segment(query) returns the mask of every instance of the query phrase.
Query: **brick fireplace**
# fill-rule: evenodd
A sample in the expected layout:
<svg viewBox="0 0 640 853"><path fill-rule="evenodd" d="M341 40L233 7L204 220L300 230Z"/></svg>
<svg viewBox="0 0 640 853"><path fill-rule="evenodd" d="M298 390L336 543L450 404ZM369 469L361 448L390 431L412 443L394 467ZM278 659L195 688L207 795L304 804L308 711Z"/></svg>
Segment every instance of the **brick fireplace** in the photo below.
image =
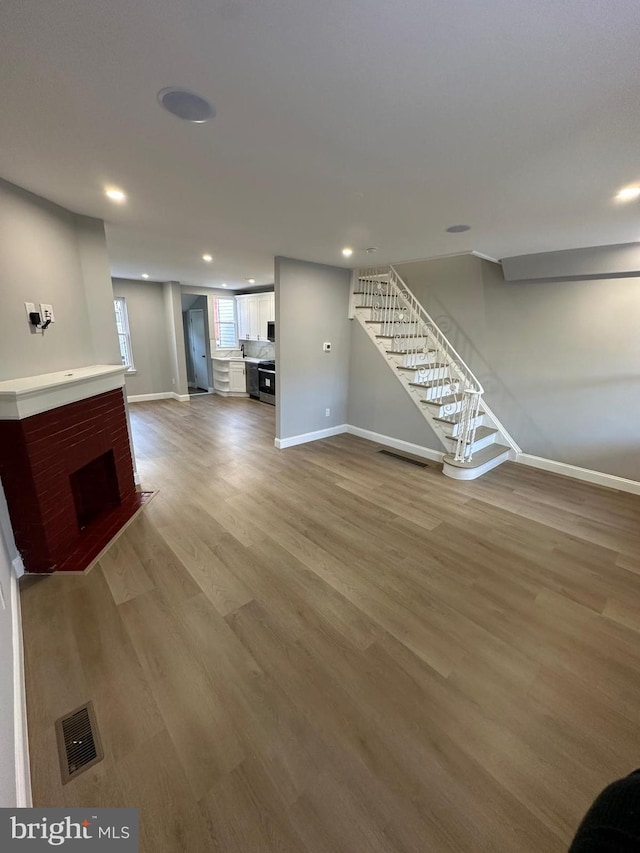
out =
<svg viewBox="0 0 640 853"><path fill-rule="evenodd" d="M17 546L28 572L79 571L85 569L140 507L146 495L136 492L123 393L123 367L97 366L0 383L0 474L6 497Z"/></svg>

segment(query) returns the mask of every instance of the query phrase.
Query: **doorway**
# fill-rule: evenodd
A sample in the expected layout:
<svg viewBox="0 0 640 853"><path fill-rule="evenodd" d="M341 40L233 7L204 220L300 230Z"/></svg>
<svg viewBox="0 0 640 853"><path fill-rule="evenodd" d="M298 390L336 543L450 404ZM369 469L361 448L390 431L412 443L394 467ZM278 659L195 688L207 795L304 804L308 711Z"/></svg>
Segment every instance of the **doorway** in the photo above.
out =
<svg viewBox="0 0 640 853"><path fill-rule="evenodd" d="M182 308L185 354L188 390L190 396L212 393L212 366L210 362L209 344L208 303L206 296L182 293Z"/></svg>
<svg viewBox="0 0 640 853"><path fill-rule="evenodd" d="M193 371L193 380L196 391L208 391L209 384L208 380L206 342L204 311L201 309L189 309L188 314L188 333L192 367Z"/></svg>

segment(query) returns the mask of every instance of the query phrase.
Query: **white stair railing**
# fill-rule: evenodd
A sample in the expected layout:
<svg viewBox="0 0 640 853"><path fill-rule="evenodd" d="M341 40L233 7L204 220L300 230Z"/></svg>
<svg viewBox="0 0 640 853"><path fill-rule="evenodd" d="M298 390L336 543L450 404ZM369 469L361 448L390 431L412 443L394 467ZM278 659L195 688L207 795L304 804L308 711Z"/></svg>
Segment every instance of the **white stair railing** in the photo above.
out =
<svg viewBox="0 0 640 853"><path fill-rule="evenodd" d="M453 422L457 416L455 462L471 461L483 389L481 384L432 319L408 288L393 266L357 270L355 278L356 306L371 309L370 320L380 324L380 336L392 340L389 350L402 355L404 366L416 368L417 384L424 384L429 401L440 403L442 415Z"/></svg>

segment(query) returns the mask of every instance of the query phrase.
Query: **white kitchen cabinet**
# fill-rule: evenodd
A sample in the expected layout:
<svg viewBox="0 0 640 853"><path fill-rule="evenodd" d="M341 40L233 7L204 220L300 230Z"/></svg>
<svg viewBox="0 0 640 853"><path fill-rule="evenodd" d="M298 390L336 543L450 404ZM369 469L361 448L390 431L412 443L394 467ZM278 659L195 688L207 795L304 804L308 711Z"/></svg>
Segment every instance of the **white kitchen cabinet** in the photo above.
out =
<svg viewBox="0 0 640 853"><path fill-rule="evenodd" d="M257 296L248 297L249 328L250 340L260 340L259 309L259 300Z"/></svg>
<svg viewBox="0 0 640 853"><path fill-rule="evenodd" d="M238 324L238 336L239 340L267 341L267 322L275 319L275 295L272 291L268 293L247 294L236 296Z"/></svg>
<svg viewBox="0 0 640 853"><path fill-rule="evenodd" d="M267 324L270 319L270 301L268 298L261 298L258 303L258 321L261 334L260 340L268 340L267 335ZM265 294L264 296L268 297L271 294Z"/></svg>
<svg viewBox="0 0 640 853"><path fill-rule="evenodd" d="M212 362L213 366L214 388L215 392L222 396L248 396L246 390L246 378L245 363L243 358L213 357Z"/></svg>
<svg viewBox="0 0 640 853"><path fill-rule="evenodd" d="M238 338L241 340L249 340L249 331L250 327L249 318L249 305L247 300L241 297L236 297L238 330Z"/></svg>
<svg viewBox="0 0 640 853"><path fill-rule="evenodd" d="M233 393L246 393L246 373L244 361L231 361L229 368L229 390Z"/></svg>

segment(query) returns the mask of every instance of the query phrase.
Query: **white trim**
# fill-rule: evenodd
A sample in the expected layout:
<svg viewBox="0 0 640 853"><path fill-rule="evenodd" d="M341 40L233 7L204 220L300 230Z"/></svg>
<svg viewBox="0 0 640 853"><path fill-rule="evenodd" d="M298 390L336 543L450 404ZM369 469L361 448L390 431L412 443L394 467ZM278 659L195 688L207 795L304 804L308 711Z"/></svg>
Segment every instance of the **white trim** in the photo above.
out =
<svg viewBox="0 0 640 853"><path fill-rule="evenodd" d="M274 446L279 449L284 449L293 446L333 436L339 434L347 432L349 427L345 424L321 430L319 430L282 439L274 438Z"/></svg>
<svg viewBox="0 0 640 853"><path fill-rule="evenodd" d="M18 580L16 576L12 574L11 583L12 632L13 658L14 720L15 769L16 783L16 804L18 808L32 807L32 797L30 767L24 667L24 657L21 612Z"/></svg>
<svg viewBox="0 0 640 853"><path fill-rule="evenodd" d="M160 392L156 393L137 395L127 395L127 403L143 402L166 399L174 399L174 392Z"/></svg>
<svg viewBox="0 0 640 853"><path fill-rule="evenodd" d="M476 250L472 250L470 254L475 257L491 262L496 264L501 265L501 261L493 257L482 252Z"/></svg>
<svg viewBox="0 0 640 853"><path fill-rule="evenodd" d="M442 462L444 454L443 452L424 447L413 443L378 433L352 425L347 425L346 430L348 433L371 441L380 444L391 447L397 450L425 458L437 462Z"/></svg>
<svg viewBox="0 0 640 853"><path fill-rule="evenodd" d="M171 399L181 402L190 402L190 395L181 395L175 392L159 392L149 394L135 395L127 396L127 402L130 403L154 401L160 400Z"/></svg>
<svg viewBox="0 0 640 853"><path fill-rule="evenodd" d="M141 478L140 474L136 471L134 471L134 484L136 485L140 485L141 483Z"/></svg>
<svg viewBox="0 0 640 853"><path fill-rule="evenodd" d="M633 480L569 464L524 453L520 453L515 460L517 463L566 476L579 480L634 494L640 494L640 481Z"/></svg>
<svg viewBox="0 0 640 853"><path fill-rule="evenodd" d="M53 373L2 381L0 385L0 420L18 420L123 387L125 383L124 377L125 367L113 365L92 365Z"/></svg>
<svg viewBox="0 0 640 853"><path fill-rule="evenodd" d="M23 561L19 553L11 562L12 567L15 578L19 578L25 574L25 569Z"/></svg>

